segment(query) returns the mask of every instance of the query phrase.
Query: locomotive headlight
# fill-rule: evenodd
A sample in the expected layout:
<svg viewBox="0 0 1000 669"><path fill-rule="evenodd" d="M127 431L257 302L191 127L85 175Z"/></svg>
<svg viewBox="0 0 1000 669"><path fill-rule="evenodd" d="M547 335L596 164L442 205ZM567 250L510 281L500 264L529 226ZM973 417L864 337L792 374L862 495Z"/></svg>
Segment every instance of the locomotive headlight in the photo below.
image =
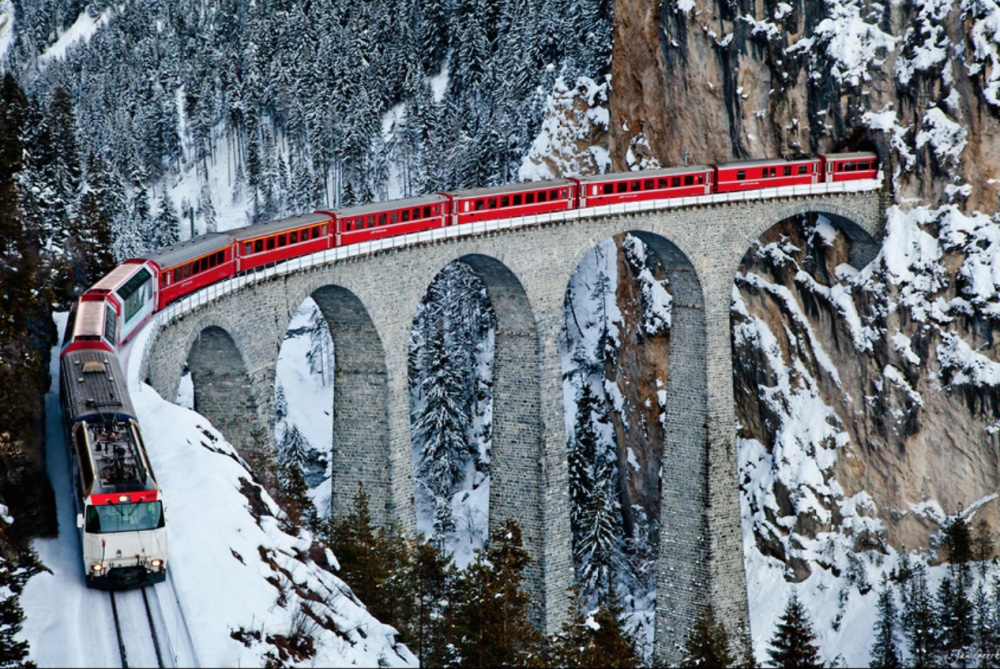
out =
<svg viewBox="0 0 1000 669"><path fill-rule="evenodd" d="M105 570L105 566L99 563L92 565L91 570L96 573L98 574L103 571Z"/></svg>
<svg viewBox="0 0 1000 669"><path fill-rule="evenodd" d="M152 567L157 568L161 568L163 564L163 560L159 559L155 559L150 562L150 563Z"/></svg>
<svg viewBox="0 0 1000 669"><path fill-rule="evenodd" d="M124 503L129 501L130 499L129 495L125 494L126 495L119 495L118 498L118 502L120 503Z"/></svg>

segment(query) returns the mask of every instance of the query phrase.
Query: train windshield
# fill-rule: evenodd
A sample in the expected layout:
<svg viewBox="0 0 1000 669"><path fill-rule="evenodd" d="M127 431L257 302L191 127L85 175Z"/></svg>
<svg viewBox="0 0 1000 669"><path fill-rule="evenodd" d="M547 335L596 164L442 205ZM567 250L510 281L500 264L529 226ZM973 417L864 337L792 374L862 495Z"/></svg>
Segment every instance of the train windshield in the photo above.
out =
<svg viewBox="0 0 1000 669"><path fill-rule="evenodd" d="M107 505L88 506L86 510L86 523L85 530L89 533L108 533L132 531L146 531L164 527L164 521L161 501Z"/></svg>

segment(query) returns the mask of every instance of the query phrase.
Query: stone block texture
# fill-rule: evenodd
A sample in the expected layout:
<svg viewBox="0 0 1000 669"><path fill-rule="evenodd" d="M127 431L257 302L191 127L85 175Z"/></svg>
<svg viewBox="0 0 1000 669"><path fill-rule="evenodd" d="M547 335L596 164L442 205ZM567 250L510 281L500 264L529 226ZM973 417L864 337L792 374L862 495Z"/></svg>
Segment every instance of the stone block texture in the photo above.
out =
<svg viewBox="0 0 1000 669"><path fill-rule="evenodd" d="M420 300L437 273L452 261L465 261L484 282L497 314L491 526L511 516L520 522L532 561L526 581L539 625L547 631L558 631L569 607L568 590L573 582L566 460L566 442L559 353L564 301L570 278L585 255L604 239L623 232L637 233L658 255L668 271L674 302L668 381L655 650L657 662L676 664L678 648L698 608L711 601L722 619L749 629L735 446L730 306L734 276L745 253L763 232L785 218L810 211L824 214L856 241L854 261L862 265L873 258L883 214L878 191L703 205L647 212L576 218L506 230L439 240L356 257L260 281L163 323L145 363L149 381L162 396L173 400L185 364L192 370L197 408L232 440L244 443L253 429L271 435L275 361L292 314L306 297L313 296L329 324L335 347L333 454L335 512L347 509L360 481L369 490L374 517L409 534L415 530L407 362L410 329Z"/></svg>

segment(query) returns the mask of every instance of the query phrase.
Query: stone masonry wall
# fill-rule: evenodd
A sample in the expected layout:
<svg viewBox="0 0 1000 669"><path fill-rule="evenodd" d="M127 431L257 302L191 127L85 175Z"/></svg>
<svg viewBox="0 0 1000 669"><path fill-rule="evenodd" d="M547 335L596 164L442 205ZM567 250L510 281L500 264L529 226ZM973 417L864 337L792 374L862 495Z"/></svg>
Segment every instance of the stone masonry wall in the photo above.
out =
<svg viewBox="0 0 1000 669"><path fill-rule="evenodd" d="M270 279L220 298L163 325L147 359L148 379L161 396L174 399L184 364L197 364L196 396L203 405L206 392L197 390L208 372L219 374L219 365L194 344L208 329L225 331L246 370L245 381L228 387L247 394L234 406L240 421L270 431L274 389L274 364L291 315L308 295L318 299L335 341L334 511L349 503L359 480L368 488L375 517L411 534L414 527L407 356L410 329L420 300L437 273L455 259L467 262L484 282L497 313L491 525L513 515L521 524L533 563L525 584L535 603L535 617L546 631L558 630L568 610L568 590L573 580L560 357L563 305L570 278L586 254L601 241L621 232L636 231L660 255L671 274L675 305L668 378L667 436L665 445L656 647L657 662L677 663L674 641L681 641L692 612L710 600L722 619L749 628L736 467L730 320L730 304L734 275L744 254L763 231L787 217L809 211L824 213L868 246L859 259L869 261L883 216L877 191L717 204L567 220L392 249Z"/></svg>

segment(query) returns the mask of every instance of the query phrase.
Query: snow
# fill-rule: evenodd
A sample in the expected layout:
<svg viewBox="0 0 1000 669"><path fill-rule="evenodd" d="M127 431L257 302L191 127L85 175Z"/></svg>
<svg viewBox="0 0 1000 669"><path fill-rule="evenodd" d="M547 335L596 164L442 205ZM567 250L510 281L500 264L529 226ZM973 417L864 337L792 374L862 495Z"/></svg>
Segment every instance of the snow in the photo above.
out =
<svg viewBox="0 0 1000 669"><path fill-rule="evenodd" d="M966 59L966 71L971 76L983 74L983 95L987 102L995 107L1000 107L1000 7L995 0L962 0L961 7L963 12L971 14L972 24L967 37L973 46L971 57Z"/></svg>
<svg viewBox="0 0 1000 669"><path fill-rule="evenodd" d="M941 165L957 162L967 143L968 129L964 126L950 119L943 110L937 107L932 107L925 113L921 129L916 136L916 148L920 149L929 144L934 156Z"/></svg>
<svg viewBox="0 0 1000 669"><path fill-rule="evenodd" d="M522 181L534 181L566 176L580 176L585 174L606 172L610 166L610 157L605 147L591 144L590 139L596 129L607 129L609 114L607 106L607 82L599 84L588 77L579 77L571 89L562 77L558 77L547 99L542 125L519 169L518 178Z"/></svg>
<svg viewBox="0 0 1000 669"><path fill-rule="evenodd" d="M5 59L8 51L13 40L14 32L14 22L15 16L14 11L13 0L0 0L0 60Z"/></svg>
<svg viewBox="0 0 1000 669"><path fill-rule="evenodd" d="M950 44L944 28L944 21L953 6L952 0L918 0L913 3L916 15L911 26L907 28L902 38L902 42L908 45L912 51L912 56L902 56L897 60L895 70L897 79L901 86L907 87L916 72L929 72L946 62Z"/></svg>
<svg viewBox="0 0 1000 669"><path fill-rule="evenodd" d="M830 65L830 73L838 82L856 87L871 80L870 72L881 67L886 54L895 48L896 38L880 29L877 20L873 23L865 19L870 16L861 0L825 0L829 15L816 26L812 36L798 40L787 52L794 53L804 51L814 60L810 76L819 79L825 75L815 61L821 53Z"/></svg>
<svg viewBox="0 0 1000 669"><path fill-rule="evenodd" d="M79 41L87 41L97 30L101 26L107 23L114 11L114 7L108 7L95 20L87 11L83 11L71 27L61 34L55 43L39 56L38 61L41 66L52 60L64 58L68 49Z"/></svg>

